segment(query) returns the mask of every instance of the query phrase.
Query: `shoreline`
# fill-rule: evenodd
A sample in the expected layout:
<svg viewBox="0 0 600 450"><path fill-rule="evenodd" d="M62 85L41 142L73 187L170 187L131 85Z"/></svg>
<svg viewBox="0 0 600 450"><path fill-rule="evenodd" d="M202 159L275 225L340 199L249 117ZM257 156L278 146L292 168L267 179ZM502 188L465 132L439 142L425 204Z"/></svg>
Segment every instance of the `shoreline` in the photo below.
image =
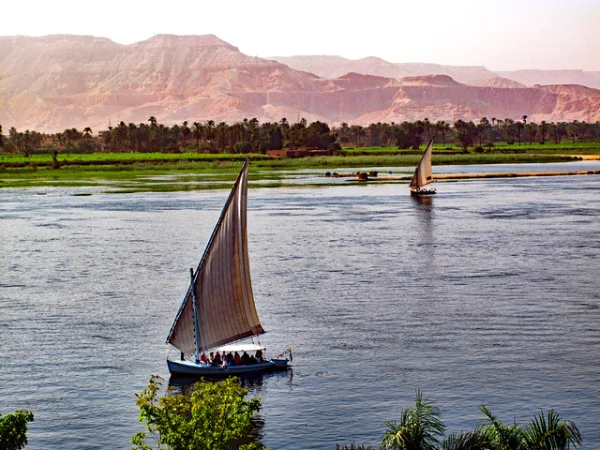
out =
<svg viewBox="0 0 600 450"><path fill-rule="evenodd" d="M575 171L561 172L557 171L541 172L517 172L495 173L450 174L434 174L434 180L454 180L473 179L496 178L536 177L537 176L562 176L585 175L600 175L600 170L585 170L581 171ZM347 181L407 181L411 180L412 175L407 176L395 177L383 176L385 177L369 177L366 179L361 179L357 177L357 174L345 175L342 174L335 177L340 178L353 178Z"/></svg>
<svg viewBox="0 0 600 450"><path fill-rule="evenodd" d="M51 187L62 188L96 188L108 193L161 192L191 191L211 189L222 189L230 187L229 174L218 173L211 175L207 173L203 174L181 172L166 174L147 173L138 175L127 173L118 178L103 178L104 173L81 173L86 177L82 178L57 171L59 173L47 175L62 175L64 176L40 177L15 176L4 180L0 172L0 191L7 189L47 188ZM254 188L302 186L338 186L350 183L359 184L372 182L379 183L408 183L412 178L413 174L398 175L370 176L368 172L361 171L341 173L335 173L330 175L314 174L314 181L294 183L295 177L283 177L275 171L259 169L259 173L249 180ZM447 173L433 174L434 181L449 181L533 177L600 175L600 168L591 170L502 172L486 173ZM74 195L91 195L88 191Z"/></svg>

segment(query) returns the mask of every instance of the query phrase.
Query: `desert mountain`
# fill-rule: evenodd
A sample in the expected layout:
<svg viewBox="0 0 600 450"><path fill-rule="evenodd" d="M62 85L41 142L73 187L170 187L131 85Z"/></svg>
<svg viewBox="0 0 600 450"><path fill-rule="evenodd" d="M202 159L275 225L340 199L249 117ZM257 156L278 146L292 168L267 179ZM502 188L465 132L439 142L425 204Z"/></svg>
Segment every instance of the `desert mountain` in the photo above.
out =
<svg viewBox="0 0 600 450"><path fill-rule="evenodd" d="M321 120L333 125L341 123L367 125L373 122L397 122L427 118L433 121L479 120L482 116L519 119L526 113L532 121L583 120L600 121L600 91L576 85L547 85L530 87L497 75L482 67L456 67L419 64L392 64L378 58L367 58L351 64L339 57L319 57L311 70L294 68L295 63L247 56L231 45L212 35L198 36L159 35L133 45L120 45L107 39L84 36L59 35L42 37L0 37L0 122L5 132L14 125L19 131L30 130L53 132L75 127L81 130L89 126L96 132L121 122L145 123L151 115L164 124L213 120L231 123L255 117L261 122L278 121L285 117L291 122L304 118L309 121ZM324 66L335 60L341 68L332 78L316 67Z"/></svg>
<svg viewBox="0 0 600 450"><path fill-rule="evenodd" d="M310 72L324 78L336 78L348 72L353 72L370 75L397 78L443 74L449 76L462 83L475 84L498 78L503 78L525 86L553 84L576 84L594 88L600 88L600 71L564 70L525 70L493 72L482 66L452 66L422 63L391 63L379 58L370 57L356 60L352 60L336 56L317 55L313 56L305 55L306 56L276 57L269 58L285 64L292 68ZM510 87L507 83L506 87Z"/></svg>
<svg viewBox="0 0 600 450"><path fill-rule="evenodd" d="M576 84L599 89L600 87L600 71L565 70L520 70L516 71L506 71L497 72L498 75L518 82L528 86L552 84Z"/></svg>

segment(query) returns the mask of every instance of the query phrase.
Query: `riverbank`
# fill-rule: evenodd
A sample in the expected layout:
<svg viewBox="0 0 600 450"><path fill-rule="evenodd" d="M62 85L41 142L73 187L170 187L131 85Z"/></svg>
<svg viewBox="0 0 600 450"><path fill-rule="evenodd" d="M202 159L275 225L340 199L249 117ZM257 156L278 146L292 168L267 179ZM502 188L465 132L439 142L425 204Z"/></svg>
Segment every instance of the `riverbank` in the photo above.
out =
<svg viewBox="0 0 600 450"><path fill-rule="evenodd" d="M421 155L417 152L408 154L395 152L397 154L345 156L326 156L295 158L274 158L259 154L207 154L187 153L177 154L155 153L124 153L60 154L54 162L51 154L36 154L26 158L21 155L1 155L0 160L0 188L57 187L100 187L108 192L177 191L228 188L237 175L240 166L247 158L251 160L250 182L257 187L274 187L296 184L293 180L300 177L312 179L303 181L303 185L318 185L335 184L334 180L324 179L326 172L348 170L349 177L356 177L359 171L395 171L403 174L390 177L380 177L373 181L386 182L403 181L409 179ZM600 151L585 155L585 149L579 149L576 155L562 153L558 154L553 151L532 153L525 152L487 153L472 152L447 154L441 153L434 154L434 166L501 165L542 164L581 161L600 157ZM523 175L491 174L444 174L434 176L438 179L456 179L506 177Z"/></svg>
<svg viewBox="0 0 600 450"><path fill-rule="evenodd" d="M592 175L600 175L600 170L582 170L580 171L548 171L526 172L483 173L440 174L434 174L435 180L464 180L486 178L504 178L527 177L554 176ZM378 177L369 176L365 179L360 177L356 174L348 174L344 175L336 175L340 177L350 178L350 181L371 181L375 182L408 181L412 178L412 175L408 176L395 177L389 176Z"/></svg>

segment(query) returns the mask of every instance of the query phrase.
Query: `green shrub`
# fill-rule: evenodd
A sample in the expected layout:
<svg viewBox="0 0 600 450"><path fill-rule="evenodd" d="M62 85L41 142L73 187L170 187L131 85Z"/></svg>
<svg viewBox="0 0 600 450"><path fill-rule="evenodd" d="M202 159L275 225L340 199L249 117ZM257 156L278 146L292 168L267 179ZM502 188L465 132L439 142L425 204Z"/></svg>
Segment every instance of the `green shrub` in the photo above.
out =
<svg viewBox="0 0 600 450"><path fill-rule="evenodd" d="M140 408L139 422L146 422L145 430L136 434L131 441L135 449L148 450L152 448L145 443L148 435L155 440L158 447L176 450L228 450L232 441L247 437L252 427L251 420L255 412L260 410L260 399L256 398L246 401L247 389L241 387L237 379L229 378L220 383L200 381L194 384L194 388L189 395L177 395L172 393L172 389L168 388L165 396L159 397L158 393L164 380L159 375L153 375L149 381L147 389L136 395L137 399L136 405ZM252 449L257 450L263 448L262 444L256 442L238 447L242 449Z"/></svg>
<svg viewBox="0 0 600 450"><path fill-rule="evenodd" d="M26 435L28 422L35 420L32 412L27 410L19 410L12 414L9 414L3 417L0 413L0 449L5 450L19 450L25 447L28 441Z"/></svg>

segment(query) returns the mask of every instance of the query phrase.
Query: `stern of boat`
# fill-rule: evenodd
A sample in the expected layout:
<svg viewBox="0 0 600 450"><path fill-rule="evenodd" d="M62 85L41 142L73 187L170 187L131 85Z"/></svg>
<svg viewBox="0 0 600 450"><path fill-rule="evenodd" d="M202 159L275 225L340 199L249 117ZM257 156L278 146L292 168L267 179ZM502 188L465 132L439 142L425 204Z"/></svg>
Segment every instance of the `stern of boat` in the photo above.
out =
<svg viewBox="0 0 600 450"><path fill-rule="evenodd" d="M287 369L289 360L287 358L283 359L271 359L270 361L272 364L273 370L285 370Z"/></svg>

